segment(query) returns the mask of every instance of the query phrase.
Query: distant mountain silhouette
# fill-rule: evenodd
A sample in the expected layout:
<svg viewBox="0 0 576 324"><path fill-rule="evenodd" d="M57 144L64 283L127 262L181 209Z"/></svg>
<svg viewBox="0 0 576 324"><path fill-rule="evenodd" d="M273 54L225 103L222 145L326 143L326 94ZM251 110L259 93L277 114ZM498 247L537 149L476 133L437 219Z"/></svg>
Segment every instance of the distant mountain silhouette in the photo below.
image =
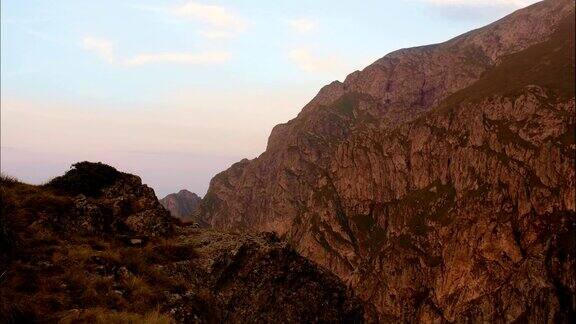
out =
<svg viewBox="0 0 576 324"><path fill-rule="evenodd" d="M196 214L201 198L195 194L185 189L181 189L178 193L173 193L168 195L160 200L160 202L165 208L169 210L172 216L180 219L185 222L189 222L196 221Z"/></svg>

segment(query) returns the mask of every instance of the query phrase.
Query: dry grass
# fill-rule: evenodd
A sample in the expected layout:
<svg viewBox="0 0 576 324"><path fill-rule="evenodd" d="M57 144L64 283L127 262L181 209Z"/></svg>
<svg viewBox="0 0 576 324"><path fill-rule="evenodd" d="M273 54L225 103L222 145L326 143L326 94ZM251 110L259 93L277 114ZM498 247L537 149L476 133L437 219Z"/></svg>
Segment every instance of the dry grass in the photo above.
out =
<svg viewBox="0 0 576 324"><path fill-rule="evenodd" d="M27 251L29 260L25 263L13 263L5 277L0 292L0 298L5 301L0 309L0 323L19 323L21 319L44 318L54 320L59 318L60 314L68 309L83 308L117 309L136 314L125 313L119 316L109 314L104 317L95 317L98 313L90 313L76 320L83 322L102 321L117 323L139 323L149 318L136 315L150 312L163 301L162 291L173 291L177 286L185 284L158 270L151 264L139 258L140 254L130 248L119 246L112 246L104 251L93 250L89 244L67 244L62 242L47 260L36 261L47 257L46 251ZM121 277L117 271L122 266L137 270L136 274L130 270L127 276ZM162 317L158 317L153 323L164 323ZM133 256L122 261L122 256ZM128 321L131 317L134 321Z"/></svg>
<svg viewBox="0 0 576 324"><path fill-rule="evenodd" d="M101 308L92 308L79 311L71 311L58 322L62 324L83 323L108 324L113 324L117 323L128 324L169 324L175 322L168 316L162 314L157 310L152 311L142 315L134 313L122 312L114 312Z"/></svg>
<svg viewBox="0 0 576 324"><path fill-rule="evenodd" d="M153 265L165 265L174 262L174 258L168 255L163 255L158 251L157 247L172 246L166 241L152 245L149 245L142 249L134 248L126 248L118 251L120 259L130 272L139 276L151 285L155 287L164 287L168 290L173 291L177 291L182 290L186 283L180 278L166 275L163 271L161 271ZM192 254L195 252L186 252L188 253Z"/></svg>
<svg viewBox="0 0 576 324"><path fill-rule="evenodd" d="M127 278L123 280L122 285L126 292L126 296L132 303L131 308L137 310L141 310L145 309L151 305L157 304L160 300L159 299L160 294L153 289L143 277L137 276L132 275Z"/></svg>
<svg viewBox="0 0 576 324"><path fill-rule="evenodd" d="M69 196L63 195L45 186L28 185L3 175L0 179L2 183L0 190L1 197L0 234L0 273L6 271L0 282L0 323L45 322L55 322L66 316L62 321L66 323L83 322L108 323L171 323L172 319L159 313L159 306L166 304L164 292L179 292L190 289L189 284L180 278L172 276L158 266L194 258L196 254L191 246L181 246L169 239L153 239L144 247L126 246L123 240L107 234L84 236L62 230L58 223L66 222L72 214L73 202ZM75 309L84 309L78 312L70 312Z"/></svg>

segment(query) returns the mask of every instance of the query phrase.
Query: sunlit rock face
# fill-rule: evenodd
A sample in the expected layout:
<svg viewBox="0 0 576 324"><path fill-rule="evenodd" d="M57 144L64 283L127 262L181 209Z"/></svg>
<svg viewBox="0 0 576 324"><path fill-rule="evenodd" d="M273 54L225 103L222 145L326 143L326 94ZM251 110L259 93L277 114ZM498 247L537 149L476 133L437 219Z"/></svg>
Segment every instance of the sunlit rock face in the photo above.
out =
<svg viewBox="0 0 576 324"><path fill-rule="evenodd" d="M575 187L574 2L561 0L537 3L483 28L466 33L445 43L395 51L362 70L352 73L343 81L326 85L295 119L274 127L265 152L254 160L242 160L214 178L200 208L201 222L219 228L254 231L274 231L288 239L300 253L328 268L350 284L368 305L367 317L374 320L393 321L567 321L575 313Z"/></svg>

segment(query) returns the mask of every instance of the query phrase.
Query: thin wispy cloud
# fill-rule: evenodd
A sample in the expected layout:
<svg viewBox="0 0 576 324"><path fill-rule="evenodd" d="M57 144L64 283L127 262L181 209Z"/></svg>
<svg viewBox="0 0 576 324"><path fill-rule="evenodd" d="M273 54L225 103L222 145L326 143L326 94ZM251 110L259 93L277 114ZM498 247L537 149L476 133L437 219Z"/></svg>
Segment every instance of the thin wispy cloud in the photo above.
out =
<svg viewBox="0 0 576 324"><path fill-rule="evenodd" d="M174 6L131 6L134 8L169 16L176 19L185 20L191 20L204 25L198 32L202 36L212 39L217 38L226 38L235 36L244 31L248 25L246 20L230 8L222 6L202 3L195 1L189 1L182 4Z"/></svg>
<svg viewBox="0 0 576 324"><path fill-rule="evenodd" d="M111 62L115 61L114 52L114 44L110 41L106 39L98 38L87 36L82 39L82 44L84 49L88 50L93 52L106 61Z"/></svg>
<svg viewBox="0 0 576 324"><path fill-rule="evenodd" d="M229 60L231 56L229 52L223 51L203 51L195 53L187 52L170 52L148 53L138 54L128 58L121 58L117 57L114 43L107 39L91 37L84 37L82 40L82 45L85 50L92 52L108 63L115 64L121 66L132 67L141 66L149 64L167 63L180 64L214 64L223 63Z"/></svg>
<svg viewBox="0 0 576 324"><path fill-rule="evenodd" d="M0 21L3 24L27 25L50 22L50 19L44 18L7 18L3 17Z"/></svg>
<svg viewBox="0 0 576 324"><path fill-rule="evenodd" d="M445 18L452 20L463 21L486 20L492 20L502 16L504 14L508 13L512 10L516 10L534 3L538 2L538 0L405 0L408 1L413 1L428 4L433 10L440 14Z"/></svg>
<svg viewBox="0 0 576 324"><path fill-rule="evenodd" d="M531 4L538 2L538 0L420 0L421 2L425 2L436 5L443 6L502 6L518 8L524 7Z"/></svg>
<svg viewBox="0 0 576 324"><path fill-rule="evenodd" d="M347 71L350 67L346 64L339 57L331 55L323 56L313 53L309 48L296 48L288 51L288 58L300 69L305 72L329 74L339 74Z"/></svg>
<svg viewBox="0 0 576 324"><path fill-rule="evenodd" d="M124 66L139 66L148 64L159 63L195 64L214 64L226 62L230 59L230 53L223 51L205 51L207 52L191 53L173 53L169 52L165 53L139 54L122 62Z"/></svg>
<svg viewBox="0 0 576 324"><path fill-rule="evenodd" d="M198 34L208 39L214 39L229 38L234 36L235 35L233 32L220 30L211 29L207 29L205 30L200 30L199 29Z"/></svg>
<svg viewBox="0 0 576 324"><path fill-rule="evenodd" d="M238 15L227 8L222 6L204 4L193 1L190 1L182 5L171 9L172 14L182 17L187 17L201 21L215 28L232 29L242 29L246 26L244 20Z"/></svg>
<svg viewBox="0 0 576 324"><path fill-rule="evenodd" d="M316 29L318 25L317 21L311 19L305 18L300 18L296 19L293 19L287 20L288 25L294 30L299 33L301 34L305 34L311 32Z"/></svg>

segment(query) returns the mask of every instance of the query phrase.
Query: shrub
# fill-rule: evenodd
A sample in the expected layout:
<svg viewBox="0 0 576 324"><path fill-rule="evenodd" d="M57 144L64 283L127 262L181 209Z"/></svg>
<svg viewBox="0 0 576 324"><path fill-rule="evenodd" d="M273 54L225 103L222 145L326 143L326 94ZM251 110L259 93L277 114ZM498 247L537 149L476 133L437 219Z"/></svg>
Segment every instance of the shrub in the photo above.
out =
<svg viewBox="0 0 576 324"><path fill-rule="evenodd" d="M12 176L4 174L5 173L0 173L0 184L3 186L11 186L20 183L20 181L16 178Z"/></svg>
<svg viewBox="0 0 576 324"><path fill-rule="evenodd" d="M73 195L82 194L91 197L96 197L100 195L102 189L111 185L120 178L121 173L114 168L100 162L96 163L84 161L72 165L70 170L63 175L55 178L48 182L45 186L52 189Z"/></svg>

